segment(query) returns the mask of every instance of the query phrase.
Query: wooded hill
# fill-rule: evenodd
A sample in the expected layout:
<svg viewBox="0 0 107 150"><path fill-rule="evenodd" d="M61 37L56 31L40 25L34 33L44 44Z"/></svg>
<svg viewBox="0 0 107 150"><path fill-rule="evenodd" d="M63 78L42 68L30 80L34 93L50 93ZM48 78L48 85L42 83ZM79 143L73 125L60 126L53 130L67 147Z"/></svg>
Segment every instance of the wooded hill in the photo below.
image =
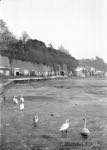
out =
<svg viewBox="0 0 107 150"><path fill-rule="evenodd" d="M55 69L57 65L63 66L63 64L66 64L68 71L70 71L74 72L74 70L78 65L78 60L77 60L69 54L56 49L50 44L48 48L45 44L45 43L36 39L30 39L26 32L23 34L21 39L17 39L8 29L4 21L2 20L0 20L0 30L2 31L0 35L1 40L0 47L0 53L2 56L6 56L9 58L10 64L14 58L15 59L25 61L29 61L33 63L43 64L44 65L48 65L54 68Z"/></svg>

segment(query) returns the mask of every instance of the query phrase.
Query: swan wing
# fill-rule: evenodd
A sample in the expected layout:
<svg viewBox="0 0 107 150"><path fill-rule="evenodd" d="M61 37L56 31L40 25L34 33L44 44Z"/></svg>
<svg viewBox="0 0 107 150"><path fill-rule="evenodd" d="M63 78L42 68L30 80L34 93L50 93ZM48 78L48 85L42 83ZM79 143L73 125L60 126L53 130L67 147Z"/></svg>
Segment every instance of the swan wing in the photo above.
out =
<svg viewBox="0 0 107 150"><path fill-rule="evenodd" d="M24 104L21 104L20 107L21 110L24 109Z"/></svg>
<svg viewBox="0 0 107 150"><path fill-rule="evenodd" d="M18 103L18 100L15 98L13 98L13 102Z"/></svg>
<svg viewBox="0 0 107 150"><path fill-rule="evenodd" d="M88 128L84 128L84 130L83 128L81 133L85 135L90 135L90 132Z"/></svg>
<svg viewBox="0 0 107 150"><path fill-rule="evenodd" d="M40 120L37 118L36 117L35 122L38 122Z"/></svg>
<svg viewBox="0 0 107 150"><path fill-rule="evenodd" d="M69 123L65 123L60 127L60 131L63 131L68 129L69 125Z"/></svg>

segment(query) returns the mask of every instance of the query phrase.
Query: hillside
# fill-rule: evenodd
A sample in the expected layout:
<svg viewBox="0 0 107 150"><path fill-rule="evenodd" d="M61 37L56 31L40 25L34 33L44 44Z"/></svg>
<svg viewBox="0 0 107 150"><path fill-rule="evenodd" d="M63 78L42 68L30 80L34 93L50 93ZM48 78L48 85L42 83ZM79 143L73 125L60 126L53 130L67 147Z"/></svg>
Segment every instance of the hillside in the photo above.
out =
<svg viewBox="0 0 107 150"><path fill-rule="evenodd" d="M3 20L0 20L0 26L2 33L1 31L0 38L1 40L0 45L0 53L3 57L4 56L8 57L10 64L12 63L13 59L24 61L29 61L33 63L41 64L53 67L55 71L59 64L60 66L60 68L63 69L63 66L66 65L68 71L70 71L74 72L74 70L78 65L78 60L77 60L69 54L66 53L56 49L51 46L47 47L44 42L40 41L36 39L31 39L28 35L28 34L24 32L22 36L22 38L18 39L14 36L13 35L8 29L6 25Z"/></svg>
<svg viewBox="0 0 107 150"><path fill-rule="evenodd" d="M74 69L78 66L78 62L75 58L70 55L55 49L50 48L45 46L45 44L43 42L36 40L29 39L25 45L24 52L23 49L21 41L19 41L12 46L11 50L1 50L0 53L3 56L7 56L9 59L10 63L11 63L13 59L25 61L29 61L33 63L41 64L50 66L56 69L56 68L59 64L61 68L62 68L64 64L66 64L68 71L74 71Z"/></svg>
<svg viewBox="0 0 107 150"><path fill-rule="evenodd" d="M103 59L97 56L96 57L95 59L82 59L78 60L79 62L79 66L83 66L83 67L87 66L94 67L96 70L107 71L107 63L104 62Z"/></svg>

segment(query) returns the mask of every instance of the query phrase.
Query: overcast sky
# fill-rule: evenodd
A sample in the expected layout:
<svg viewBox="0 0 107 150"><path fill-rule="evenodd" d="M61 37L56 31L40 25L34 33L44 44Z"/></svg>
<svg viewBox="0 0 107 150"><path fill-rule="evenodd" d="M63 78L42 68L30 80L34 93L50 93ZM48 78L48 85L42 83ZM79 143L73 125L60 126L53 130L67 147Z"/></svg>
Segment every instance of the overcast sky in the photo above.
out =
<svg viewBox="0 0 107 150"><path fill-rule="evenodd" d="M25 31L28 33L31 38L34 38L42 41L46 43L46 45L50 43L57 49L61 44L67 49L68 49L71 55L78 59L83 58L95 58L95 56L97 56L102 57L107 63L107 0L1 0L0 3L0 19L3 19L6 23L10 30L11 31L17 36L21 36L22 32Z"/></svg>

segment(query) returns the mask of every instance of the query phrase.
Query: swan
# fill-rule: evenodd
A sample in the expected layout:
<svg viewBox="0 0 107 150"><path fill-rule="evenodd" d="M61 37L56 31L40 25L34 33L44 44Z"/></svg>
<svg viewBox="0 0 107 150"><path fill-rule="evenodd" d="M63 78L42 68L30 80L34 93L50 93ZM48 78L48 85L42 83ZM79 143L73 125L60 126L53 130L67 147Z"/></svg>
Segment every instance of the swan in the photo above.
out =
<svg viewBox="0 0 107 150"><path fill-rule="evenodd" d="M69 120L67 119L65 123L61 125L63 126L60 127L60 131L63 132L61 133L66 132L67 135L67 131L69 127Z"/></svg>
<svg viewBox="0 0 107 150"><path fill-rule="evenodd" d="M37 125L39 121L39 118L37 113L33 118L33 125L36 126L37 126Z"/></svg>
<svg viewBox="0 0 107 150"><path fill-rule="evenodd" d="M24 99L21 95L20 100L22 102L24 102Z"/></svg>
<svg viewBox="0 0 107 150"><path fill-rule="evenodd" d="M24 105L23 101L20 105L20 111L23 111L24 109Z"/></svg>
<svg viewBox="0 0 107 150"><path fill-rule="evenodd" d="M3 98L4 106L6 103L6 97L4 95ZM1 102L2 102L2 101L1 100Z"/></svg>
<svg viewBox="0 0 107 150"><path fill-rule="evenodd" d="M18 101L15 95L13 98L13 100L14 104L18 104Z"/></svg>
<svg viewBox="0 0 107 150"><path fill-rule="evenodd" d="M84 123L84 127L81 132L81 135L85 138L86 138L90 135L90 131L89 130L86 126L86 120L87 119L83 118Z"/></svg>

